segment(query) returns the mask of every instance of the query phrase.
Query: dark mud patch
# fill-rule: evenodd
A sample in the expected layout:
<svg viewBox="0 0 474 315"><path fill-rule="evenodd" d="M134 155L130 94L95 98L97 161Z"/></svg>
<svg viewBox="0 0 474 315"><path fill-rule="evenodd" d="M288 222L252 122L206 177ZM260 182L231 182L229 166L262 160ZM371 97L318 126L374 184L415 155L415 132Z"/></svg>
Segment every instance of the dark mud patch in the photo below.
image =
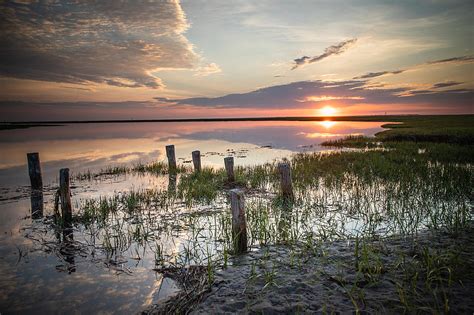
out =
<svg viewBox="0 0 474 315"><path fill-rule="evenodd" d="M193 314L255 313L261 314L292 313L351 313L355 312L376 313L438 313L471 314L474 310L474 224L456 237L442 233L425 232L411 239L396 237L384 240L358 241L340 241L303 247L274 246L261 249L233 259L232 266L217 272L212 289L202 297L202 302L196 307L191 307Z"/></svg>

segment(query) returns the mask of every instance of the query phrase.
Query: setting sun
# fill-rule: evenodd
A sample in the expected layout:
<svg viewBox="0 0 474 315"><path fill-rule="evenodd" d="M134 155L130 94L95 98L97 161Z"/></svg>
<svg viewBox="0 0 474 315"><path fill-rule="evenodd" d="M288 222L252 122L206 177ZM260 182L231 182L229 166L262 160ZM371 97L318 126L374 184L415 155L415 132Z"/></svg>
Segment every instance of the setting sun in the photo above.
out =
<svg viewBox="0 0 474 315"><path fill-rule="evenodd" d="M337 109L336 109L333 107L329 106L325 106L325 107L319 109L319 113L324 116L331 116L337 113Z"/></svg>

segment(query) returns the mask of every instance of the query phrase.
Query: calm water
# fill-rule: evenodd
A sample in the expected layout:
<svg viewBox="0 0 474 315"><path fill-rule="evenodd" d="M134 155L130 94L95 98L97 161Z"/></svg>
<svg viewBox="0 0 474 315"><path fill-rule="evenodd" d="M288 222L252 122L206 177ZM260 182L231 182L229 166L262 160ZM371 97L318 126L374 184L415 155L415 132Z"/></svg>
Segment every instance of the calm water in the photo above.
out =
<svg viewBox="0 0 474 315"><path fill-rule="evenodd" d="M77 309L81 312L126 313L136 312L177 292L178 286L175 282L152 270L155 265L155 251L143 247L139 253L136 247L127 249L112 258L105 255L91 244L91 236L79 227L74 230L75 241L85 246L76 255L70 256L58 249L56 236L48 227L48 217L52 212L52 192L57 186L57 174L60 168L69 167L73 173L98 170L111 166L150 162L156 160L165 160L164 145L175 144L178 163L190 163L192 150L201 150L203 166L222 167L224 156L234 155L236 165L254 165L289 156L295 152L328 150L318 145L323 141L337 139L351 134L372 135L381 130L381 122L328 122L204 122L182 123L136 123L71 125L0 131L0 313L38 313L67 312ZM164 187L168 186L168 177L148 176L128 175L107 177L97 181L74 181L72 189L75 208L80 207L81 200L137 189ZM45 218L31 220L29 181L26 166L26 152L40 152L45 186ZM161 234L156 242L165 251L178 253L187 234L186 228L182 227L166 234ZM204 210L201 204L190 209L178 208L176 212Z"/></svg>

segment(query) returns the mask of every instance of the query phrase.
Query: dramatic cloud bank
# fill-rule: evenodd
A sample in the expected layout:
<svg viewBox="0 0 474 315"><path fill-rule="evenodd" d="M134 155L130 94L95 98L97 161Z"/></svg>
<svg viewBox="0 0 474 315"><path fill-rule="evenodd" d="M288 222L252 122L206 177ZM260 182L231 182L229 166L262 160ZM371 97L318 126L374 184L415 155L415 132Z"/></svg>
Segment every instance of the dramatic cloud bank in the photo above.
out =
<svg viewBox="0 0 474 315"><path fill-rule="evenodd" d="M272 116L279 112L290 113L294 115L308 115L308 109L316 109L329 105L339 108L342 115L352 115L351 109L345 110L345 107L358 107L364 115L376 112L400 112L400 107L403 106L403 112L420 113L472 113L474 100L474 90L461 88L448 90L439 90L450 86L464 84L460 82L438 82L428 89L418 90L414 87L387 88L383 86L366 85L367 81L329 81L303 81L264 88L246 93L225 95L220 97L209 97L178 99L172 99L164 97L156 97L154 101L94 102L26 102L10 101L0 102L1 117L6 121L38 121L117 119L147 119L213 117ZM364 106L370 106L370 111L364 111Z"/></svg>
<svg viewBox="0 0 474 315"><path fill-rule="evenodd" d="M171 0L163 1L83 1L65 0L44 2L24 1L0 1L0 76L15 78L77 84L102 83L122 87L141 87L158 88L164 85L152 72L159 69L192 68L198 62L199 57L183 34L188 27L185 15L178 1ZM216 72L218 68L206 70Z"/></svg>
<svg viewBox="0 0 474 315"><path fill-rule="evenodd" d="M310 57L308 56L304 56L300 58L294 59L294 65L292 68L292 70L304 65L320 61L324 59L333 55L338 55L344 52L349 48L356 43L357 39L356 38L344 41L337 44L330 46L325 49L323 53L317 56Z"/></svg>
<svg viewBox="0 0 474 315"><path fill-rule="evenodd" d="M213 98L205 97L181 99L174 99L156 98L163 103L178 105L188 105L217 108L256 108L279 109L311 108L327 104L328 101L335 101L338 107L342 107L357 104L371 104L383 106L397 104L422 104L429 105L434 109L441 106L447 106L458 112L462 111L467 112L471 109L474 99L474 90L469 89L439 90L440 87L445 87L461 83L453 82L442 82L434 85L433 89L420 91L413 87L388 88L368 86L365 81L350 80L329 82L317 80L318 81L304 81L281 85L268 87L242 94L231 94Z"/></svg>

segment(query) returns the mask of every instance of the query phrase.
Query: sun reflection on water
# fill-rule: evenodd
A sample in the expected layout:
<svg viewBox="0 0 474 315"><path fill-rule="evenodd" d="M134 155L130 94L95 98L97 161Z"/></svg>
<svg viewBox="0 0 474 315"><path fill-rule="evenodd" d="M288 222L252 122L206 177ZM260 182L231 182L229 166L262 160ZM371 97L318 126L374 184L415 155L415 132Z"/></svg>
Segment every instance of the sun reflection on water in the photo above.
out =
<svg viewBox="0 0 474 315"><path fill-rule="evenodd" d="M318 123L323 126L325 129L329 129L333 127L333 126L337 124L338 123L334 121L324 120L326 121L322 121Z"/></svg>

